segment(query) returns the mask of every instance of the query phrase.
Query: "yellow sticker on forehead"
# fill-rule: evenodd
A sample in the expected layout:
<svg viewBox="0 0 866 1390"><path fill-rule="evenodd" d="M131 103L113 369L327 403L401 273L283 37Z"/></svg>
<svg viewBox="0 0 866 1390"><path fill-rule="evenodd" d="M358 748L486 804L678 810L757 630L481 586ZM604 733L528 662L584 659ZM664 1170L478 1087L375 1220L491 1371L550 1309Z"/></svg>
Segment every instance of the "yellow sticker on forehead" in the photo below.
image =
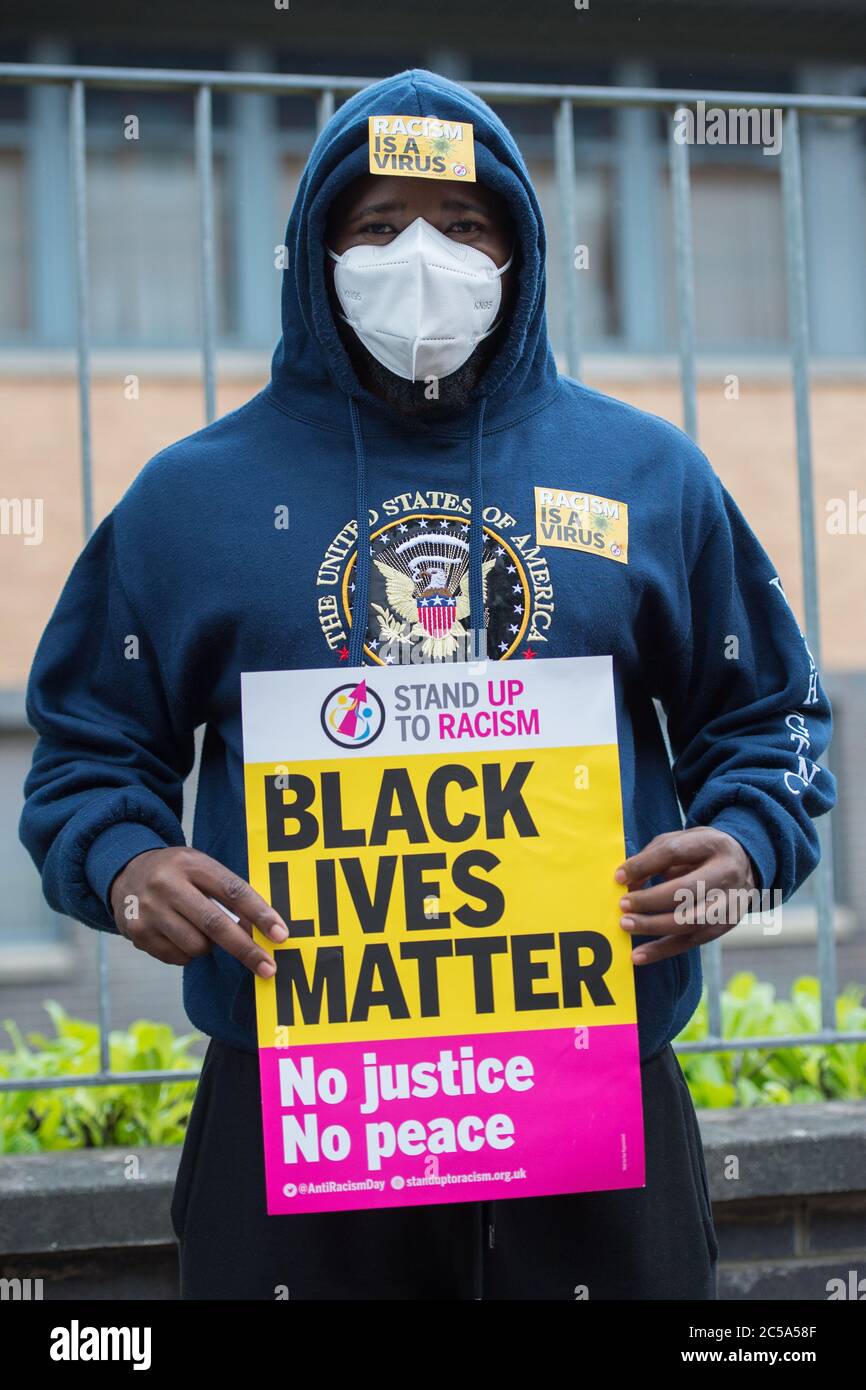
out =
<svg viewBox="0 0 866 1390"><path fill-rule="evenodd" d="M470 123L425 116L386 115L369 117L369 168L371 173L469 182L475 182L475 168L473 128Z"/></svg>

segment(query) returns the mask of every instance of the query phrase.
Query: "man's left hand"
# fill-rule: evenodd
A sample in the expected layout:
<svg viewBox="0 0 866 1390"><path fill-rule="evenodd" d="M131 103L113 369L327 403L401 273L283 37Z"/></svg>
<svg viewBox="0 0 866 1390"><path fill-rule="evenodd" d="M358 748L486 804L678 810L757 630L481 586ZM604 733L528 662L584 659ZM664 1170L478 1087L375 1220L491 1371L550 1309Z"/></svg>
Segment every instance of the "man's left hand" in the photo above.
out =
<svg viewBox="0 0 866 1390"><path fill-rule="evenodd" d="M696 827L657 835L642 851L626 860L614 874L618 882L627 886L627 895L620 900L622 928L631 934L656 936L659 940L640 944L633 951L632 960L637 965L653 963L718 938L733 928L742 915L742 890L756 887L751 862L742 845L731 835L711 827ZM700 904L715 890L707 905L713 905L713 923L701 922ZM665 881L649 888L640 887L648 878L659 876ZM722 911L718 911L718 889L725 895Z"/></svg>

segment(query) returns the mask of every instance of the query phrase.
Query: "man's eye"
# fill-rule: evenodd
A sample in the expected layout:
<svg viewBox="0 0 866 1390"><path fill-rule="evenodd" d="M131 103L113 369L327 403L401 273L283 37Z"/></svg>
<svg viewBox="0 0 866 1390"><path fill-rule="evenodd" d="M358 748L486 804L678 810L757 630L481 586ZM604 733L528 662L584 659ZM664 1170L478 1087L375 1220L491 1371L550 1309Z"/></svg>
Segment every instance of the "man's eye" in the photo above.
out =
<svg viewBox="0 0 866 1390"><path fill-rule="evenodd" d="M469 219L465 219L450 224L447 230L447 235L466 235L483 231L484 227L480 222Z"/></svg>
<svg viewBox="0 0 866 1390"><path fill-rule="evenodd" d="M361 233L372 235L396 235L396 229L393 224L383 223L367 223L359 229Z"/></svg>

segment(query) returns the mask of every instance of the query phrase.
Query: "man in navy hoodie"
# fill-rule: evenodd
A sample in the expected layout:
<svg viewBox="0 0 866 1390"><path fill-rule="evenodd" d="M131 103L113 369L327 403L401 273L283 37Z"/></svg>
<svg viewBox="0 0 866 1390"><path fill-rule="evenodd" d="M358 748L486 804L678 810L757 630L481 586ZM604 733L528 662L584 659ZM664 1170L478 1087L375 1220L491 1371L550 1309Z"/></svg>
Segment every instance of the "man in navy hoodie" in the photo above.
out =
<svg viewBox="0 0 866 1390"><path fill-rule="evenodd" d="M433 74L413 70L366 89L344 104L316 140L288 224L280 338L268 386L248 404L154 457L98 528L75 565L37 652L28 692L28 717L39 735L20 829L54 908L184 969L184 1003L192 1022L211 1038L183 1153L171 1215L180 1241L183 1294L189 1298L556 1298L714 1298L717 1250L695 1111L670 1042L693 1014L701 992L700 945L736 924L735 907L720 924L674 913L678 891L778 889L787 899L818 862L814 818L834 804L833 777L817 761L829 741L831 714L813 662L768 557L702 454L678 429L557 374L545 326L544 226L528 173L509 132L482 101ZM491 661L613 654L627 862L609 867L623 885L622 928L633 934L646 1139L647 1187L607 1193L306 1216L266 1216L252 978L275 969L250 929L284 941L286 924L246 882L240 672L467 658L481 632ZM399 115L413 130L436 134L442 179L391 168L371 174L368 119ZM182 794L199 725L204 732L192 848L181 832ZM448 125L473 125L477 180L461 183L465 164L447 165ZM419 621L423 605L460 590L451 626ZM421 536L426 563L398 581L399 547ZM665 711L672 763L653 702Z"/></svg>

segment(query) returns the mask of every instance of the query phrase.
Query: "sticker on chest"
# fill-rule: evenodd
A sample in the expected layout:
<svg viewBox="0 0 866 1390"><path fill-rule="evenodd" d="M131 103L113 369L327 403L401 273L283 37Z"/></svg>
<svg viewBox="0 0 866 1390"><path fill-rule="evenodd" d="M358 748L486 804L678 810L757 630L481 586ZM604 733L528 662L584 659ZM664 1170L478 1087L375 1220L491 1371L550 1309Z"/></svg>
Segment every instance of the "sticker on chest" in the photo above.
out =
<svg viewBox="0 0 866 1390"><path fill-rule="evenodd" d="M596 495L560 489L535 487L536 543L602 556L622 564L628 564L628 506L624 502Z"/></svg>

